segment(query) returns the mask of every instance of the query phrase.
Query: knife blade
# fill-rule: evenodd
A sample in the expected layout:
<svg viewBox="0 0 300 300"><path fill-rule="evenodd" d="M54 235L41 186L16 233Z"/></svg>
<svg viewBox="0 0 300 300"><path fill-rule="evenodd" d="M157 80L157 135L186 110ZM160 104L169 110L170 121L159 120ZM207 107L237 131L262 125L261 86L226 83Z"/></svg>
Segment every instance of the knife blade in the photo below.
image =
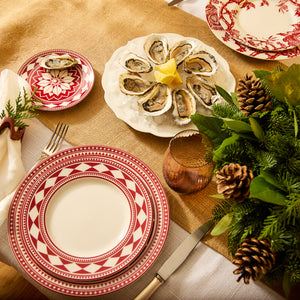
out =
<svg viewBox="0 0 300 300"><path fill-rule="evenodd" d="M168 279L173 272L175 272L186 259L195 247L199 242L205 235L213 225L213 221L208 221L202 225L186 238L176 249L169 258L168 258L157 272L155 277L153 279L141 292L134 300L145 300L149 298L157 289L162 284Z"/></svg>
<svg viewBox="0 0 300 300"><path fill-rule="evenodd" d="M169 5L167 6L171 6L175 5L180 2L184 0L173 0L167 4Z"/></svg>

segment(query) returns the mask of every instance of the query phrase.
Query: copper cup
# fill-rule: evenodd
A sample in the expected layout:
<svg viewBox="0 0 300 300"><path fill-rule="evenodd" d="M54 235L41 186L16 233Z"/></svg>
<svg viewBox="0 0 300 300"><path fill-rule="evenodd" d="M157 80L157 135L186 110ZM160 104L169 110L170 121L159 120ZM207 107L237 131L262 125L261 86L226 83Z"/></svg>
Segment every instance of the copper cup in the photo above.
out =
<svg viewBox="0 0 300 300"><path fill-rule="evenodd" d="M163 174L167 183L175 192L188 194L196 192L207 186L212 177L214 166L212 159L213 144L207 136L197 130L185 130L175 135L170 141L169 145L165 153L163 163Z"/></svg>

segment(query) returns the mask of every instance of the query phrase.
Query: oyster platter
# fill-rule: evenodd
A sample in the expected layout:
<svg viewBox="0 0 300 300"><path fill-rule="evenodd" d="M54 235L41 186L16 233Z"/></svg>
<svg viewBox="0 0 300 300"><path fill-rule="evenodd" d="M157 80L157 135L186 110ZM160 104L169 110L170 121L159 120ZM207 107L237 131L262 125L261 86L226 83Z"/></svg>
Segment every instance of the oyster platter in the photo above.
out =
<svg viewBox="0 0 300 300"><path fill-rule="evenodd" d="M209 116L213 104L224 101L216 91L215 84L230 92L235 90L235 80L225 59L218 54L216 50L197 39L170 33L164 34L153 34L131 40L124 46L116 50L106 64L102 79L102 84L105 94L105 100L116 116L138 131L146 132L163 137L170 137L182 130L196 127L191 121L190 116L196 112Z"/></svg>

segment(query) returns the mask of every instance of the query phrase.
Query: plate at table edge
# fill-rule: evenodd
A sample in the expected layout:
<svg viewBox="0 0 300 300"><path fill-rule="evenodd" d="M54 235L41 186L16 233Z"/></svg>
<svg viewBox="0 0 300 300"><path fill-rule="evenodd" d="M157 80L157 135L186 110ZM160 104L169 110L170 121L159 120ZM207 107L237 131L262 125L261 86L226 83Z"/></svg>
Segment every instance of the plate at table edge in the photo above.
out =
<svg viewBox="0 0 300 300"><path fill-rule="evenodd" d="M186 125L176 125L171 114L172 108L166 113L160 116L146 116L139 110L137 102L138 97L126 95L121 92L119 86L119 74L128 72L120 65L120 60L123 55L128 52L133 52L142 57L147 58L143 48L144 42L149 35L136 38L130 41L124 46L117 49L105 65L105 69L102 78L102 84L104 91L104 97L107 104L110 107L117 117L125 122L135 130L152 134L161 137L171 137L180 131L197 127L191 122ZM219 85L229 92L233 92L235 88L235 78L231 73L227 61L213 48L207 45L198 39L190 37L185 37L181 35L173 33L156 33L166 37L169 44L169 48L177 42L184 39L190 39L196 41L198 44L197 50L204 50L214 55L219 65L217 73L211 77L215 83ZM210 115L210 111L207 109L198 105L197 111L203 114ZM151 76L154 70L146 76ZM224 76L226 73L226 79Z"/></svg>
<svg viewBox="0 0 300 300"><path fill-rule="evenodd" d="M218 12L218 8L219 0L209 0L207 4L205 9L206 19L209 27L213 34L225 45L233 50L246 56L263 60L282 60L299 56L300 54L300 46L291 49L280 51L264 51L249 47L240 43L231 37L231 35L224 30L219 21Z"/></svg>
<svg viewBox="0 0 300 300"><path fill-rule="evenodd" d="M31 256L24 249L24 245L19 245L20 241L15 234L15 220L20 221L20 214L16 215L16 211L17 201L12 201L9 212L8 224L9 232L9 239L13 253L23 270L35 281L45 287L56 292L67 295L80 296L84 297L102 295L116 291L128 285L136 280L146 272L156 260L162 249L166 239L169 225L169 211L168 202L163 187L153 171L140 160L127 152L111 147L90 145L90 146L75 147L61 151L53 156L62 157L65 155L76 155L76 151L93 152L109 150L112 155L124 161L124 165L132 171L143 183L144 188L149 192L152 200L155 221L151 237L146 246L136 260L114 276L105 278L100 281L90 282L70 282L57 277L41 268ZM23 181L17 190L23 185Z"/></svg>
<svg viewBox="0 0 300 300"><path fill-rule="evenodd" d="M237 11L242 9L241 4L233 0L220 0L218 7L218 13L219 21L224 30L230 34L233 38L242 44L262 51L281 51L290 49L299 46L299 39L295 38L297 34L297 23L293 24L288 24L291 30L286 32L277 32L267 38L265 37L259 37L247 32L239 25L240 23L238 19L236 19L238 15ZM271 11L271 7L269 7L266 3L264 7L268 7L270 11L266 14L264 14L264 18L276 18L276 14L279 10L282 13L287 13L291 10L295 11L293 7L289 7L289 5L296 5L290 2L284 4L284 8L280 7ZM249 9L254 9L257 7L255 6L245 8L248 12ZM299 22L299 16L295 16L298 17Z"/></svg>
<svg viewBox="0 0 300 300"><path fill-rule="evenodd" d="M94 84L94 71L90 62L82 55L74 51L65 49L49 49L36 54L26 60L19 69L17 73L30 84L32 91L36 86L38 89L32 98L40 101L43 105L38 109L48 111L53 111L66 109L72 107L82 101L90 92ZM62 70L48 70L40 66L39 61L44 57L52 54L59 55L67 55L78 60L78 64L70 68Z"/></svg>
<svg viewBox="0 0 300 300"><path fill-rule="evenodd" d="M24 245L26 245L31 256L46 271L67 280L82 281L100 280L105 277L114 275L128 265L140 254L147 242L152 230L152 204L147 193L140 188L141 184L128 169L113 158L107 159L100 155L90 157L83 151L84 158L78 152L75 158L71 157L48 160L37 170L35 175L29 174L27 179L23 186L23 193L15 194L22 204L21 220L17 229ZM96 214L93 223L89 216L84 217L87 213L84 207L75 212L78 195L84 186L80 180L85 180L84 184L93 189L97 188L98 193L109 191L113 197L120 197L119 208L125 199L120 199L125 197L131 211L130 222L126 223L127 233L117 231L118 243L114 242L113 248L106 247L106 251L101 250L89 236L88 232L94 232L93 228L87 228L83 236L78 235L82 229L77 227L84 221L79 218L85 218L90 226L94 225L117 228L117 221L105 224L95 224L97 216L101 216L101 212ZM88 201L92 204L109 208L107 204L98 197L95 201L91 194L90 200L86 199L84 203ZM46 228L49 205L51 214L55 211L56 220L47 222L51 225ZM68 188L68 184L75 184L77 196ZM59 205L53 204L58 202L56 195L61 192L64 196L63 201L60 199ZM78 246L74 238L81 239L85 246ZM88 256L76 254L82 251L94 254ZM71 228L78 231L70 232L70 222L74 222ZM67 225L64 224L66 217L71 218ZM124 217L125 211L121 211L120 219ZM56 223L62 224L62 229L57 228ZM88 197L88 191L84 191L84 197ZM58 215L63 209L67 213ZM85 244L90 243L90 250ZM83 200L79 198L80 206ZM110 197L110 204L114 199ZM73 206L68 202L73 201ZM76 214L77 220L73 220ZM118 188L117 193L114 188ZM72 193L72 197L67 194ZM89 214L93 213L89 209ZM21 212L21 203L19 207Z"/></svg>

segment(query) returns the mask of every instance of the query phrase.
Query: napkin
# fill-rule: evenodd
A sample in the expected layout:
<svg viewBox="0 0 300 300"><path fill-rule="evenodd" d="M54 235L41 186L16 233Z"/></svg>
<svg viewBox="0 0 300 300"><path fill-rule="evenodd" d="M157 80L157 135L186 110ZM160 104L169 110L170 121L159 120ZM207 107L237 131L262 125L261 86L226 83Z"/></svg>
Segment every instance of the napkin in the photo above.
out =
<svg viewBox="0 0 300 300"><path fill-rule="evenodd" d="M205 9L206 3L207 5L207 0L189 0L187 1L182 1L175 5L176 6L181 9L188 13L189 13L203 20L206 20ZM165 0L167 3L171 2L171 0Z"/></svg>
<svg viewBox="0 0 300 300"><path fill-rule="evenodd" d="M0 226L7 217L8 210L15 191L20 182L25 175L25 169L21 157L21 139L16 140L11 138L11 131L14 131L14 128L4 128L0 135ZM24 87L27 94L31 95L31 89L29 85L26 81L11 70L5 69L0 73L0 113L4 109L8 100L10 100L12 106L16 106L15 100L20 93L23 102L24 100ZM1 119L2 125L4 120Z"/></svg>

